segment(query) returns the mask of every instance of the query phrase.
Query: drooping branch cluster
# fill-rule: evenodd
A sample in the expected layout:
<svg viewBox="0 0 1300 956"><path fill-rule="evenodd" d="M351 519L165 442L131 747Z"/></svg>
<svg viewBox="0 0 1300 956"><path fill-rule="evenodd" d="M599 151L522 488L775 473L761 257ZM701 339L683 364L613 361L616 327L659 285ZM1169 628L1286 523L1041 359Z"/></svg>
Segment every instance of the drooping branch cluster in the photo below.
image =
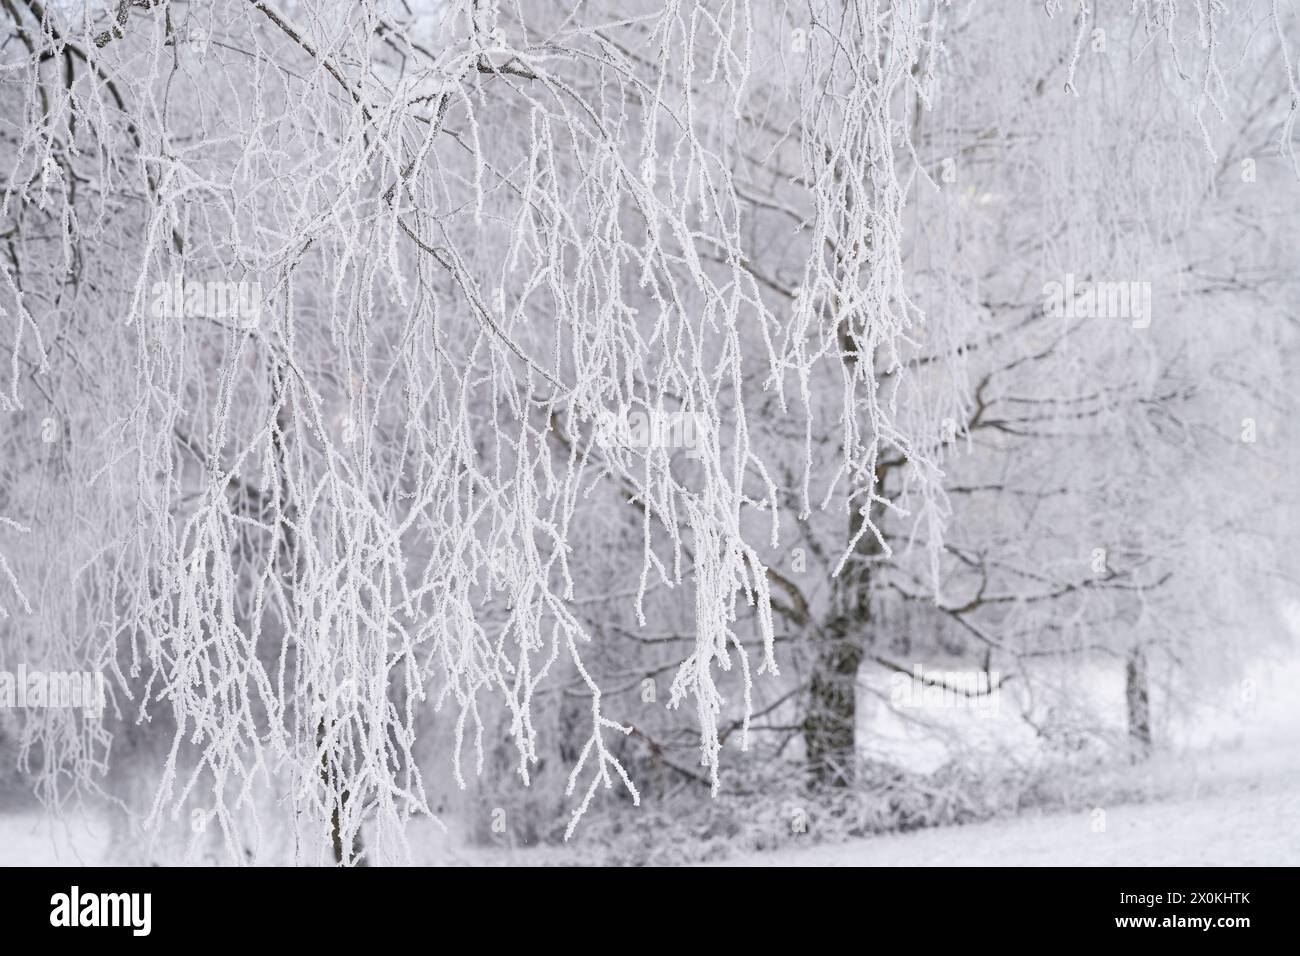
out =
<svg viewBox="0 0 1300 956"><path fill-rule="evenodd" d="M571 778L573 825L601 787L636 788L611 743L629 729L589 665L592 625L575 609L594 586L574 556L612 512L639 527L639 570L625 595L643 629L669 594L685 594L695 632L674 666L668 703L693 708L706 772L715 790L729 717L748 730L754 674L776 673L772 585L797 593L763 558L782 543L782 520L837 505L863 517L830 564L838 574L871 537L891 556L878 514L905 519L938 587L949 506L942 487L943 423L970 420L963 338L977 294L954 279L923 304L909 280L908 194L933 183L935 156L918 154L915 136L940 95L953 5L912 0L820 0L768 10L746 0L570 4L466 0L430 6L380 0L218 0L79 7L1 0L9 42L0 56L3 170L0 330L10 360L0 370L0 443L0 592L5 644L37 660L108 668L123 723L158 721L171 733L155 813L199 802L237 852L249 839L240 815L266 781L288 777L295 806L333 827L336 846L353 846L364 822L378 821L379 853L399 853L404 819L431 808L416 742L431 705L452 725L452 776L481 765L501 714L526 782L542 754L533 701L559 663L576 674L591 704ZM690 424L689 450L623 426L629 419ZM82 770L100 766L105 736L67 745ZM1223 78L1210 55L1203 95L1215 109ZM33 529L31 551L10 544L17 524Z"/></svg>

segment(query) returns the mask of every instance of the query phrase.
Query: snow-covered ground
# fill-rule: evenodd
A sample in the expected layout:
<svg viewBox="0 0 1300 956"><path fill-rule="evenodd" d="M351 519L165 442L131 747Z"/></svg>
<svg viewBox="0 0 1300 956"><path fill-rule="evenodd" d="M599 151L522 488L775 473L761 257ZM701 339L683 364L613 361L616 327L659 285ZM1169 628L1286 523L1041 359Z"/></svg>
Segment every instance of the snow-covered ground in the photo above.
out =
<svg viewBox="0 0 1300 956"><path fill-rule="evenodd" d="M1293 746L1244 754L1225 752L1204 756L1197 774L1214 783L1206 793L1172 801L1089 808L1073 813L1035 815L957 827L948 827L730 858L723 865L838 866L1269 866L1300 864L1300 758Z"/></svg>
<svg viewBox="0 0 1300 956"><path fill-rule="evenodd" d="M914 832L731 857L721 865L796 866L1001 865L1169 865L1300 865L1300 747L1283 746L1245 751L1225 750L1200 756L1196 776L1203 792L1167 802L1126 804ZM0 865L90 865L107 863L108 828L94 816L74 815L62 823L50 823L38 811L0 815ZM416 862L425 865L561 865L574 858L561 847L512 851L460 846L438 835L432 825L416 825L411 833ZM1096 809L1104 809L1104 830L1098 828Z"/></svg>
<svg viewBox="0 0 1300 956"><path fill-rule="evenodd" d="M720 865L867 866L928 865L1300 865L1300 692L1300 661L1253 667L1245 706L1232 688L1222 700L1209 698L1165 732L1172 749L1134 772L1134 779L1153 796L1150 800L1042 814L817 845L815 833L808 833L809 846L731 856ZM34 807L17 812L0 811L0 865L90 865L111 863L108 825L95 813L68 813L62 821L49 821ZM561 846L514 850L466 845L425 820L413 822L409 834L413 862L419 865L556 865L592 861L592 855ZM882 708L871 721L871 736L894 755L929 752L916 730ZM940 712L938 720L977 727L993 747L1007 748L1021 733L1008 707L978 723Z"/></svg>
<svg viewBox="0 0 1300 956"><path fill-rule="evenodd" d="M97 816L86 814L71 814L61 821L51 821L37 809L22 812L0 814L0 866L50 866L107 865L113 861L106 859L108 828Z"/></svg>
<svg viewBox="0 0 1300 956"><path fill-rule="evenodd" d="M1174 749L1149 767L1150 792L1182 791L1181 797L1003 820L734 857L726 863L747 865L874 866L919 865L1247 865L1300 865L1300 660L1258 661L1237 680L1163 723L1160 736ZM982 714L939 709L927 716L940 731L959 732L967 743L1021 754L1033 743L1026 724L1016 716L1023 691L1013 686L993 712ZM878 706L864 729L875 750L891 760L926 769L936 764L943 751L934 735ZM1123 689L1120 674L1099 670L1074 673L1068 689L1079 700L1089 699L1120 728L1123 722ZM877 690L889 690L883 675L876 675Z"/></svg>

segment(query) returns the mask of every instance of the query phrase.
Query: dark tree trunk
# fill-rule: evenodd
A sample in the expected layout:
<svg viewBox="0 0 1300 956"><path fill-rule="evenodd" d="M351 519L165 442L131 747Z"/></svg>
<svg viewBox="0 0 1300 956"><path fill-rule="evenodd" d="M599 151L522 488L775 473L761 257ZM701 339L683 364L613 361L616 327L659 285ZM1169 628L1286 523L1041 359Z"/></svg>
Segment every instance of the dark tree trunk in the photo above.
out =
<svg viewBox="0 0 1300 956"><path fill-rule="evenodd" d="M808 709L803 728L809 771L814 783L835 786L845 786L852 782L855 765L856 676L863 653L858 634L829 627L817 636L816 658L810 684Z"/></svg>
<svg viewBox="0 0 1300 956"><path fill-rule="evenodd" d="M859 668L866 650L871 619L871 562L880 552L880 544L869 530L858 542L851 557L833 585L831 618L812 635L814 658L804 730L805 747L810 772L815 783L844 787L852 782L855 766L856 682ZM849 520L850 541L865 524L866 518L855 508Z"/></svg>
<svg viewBox="0 0 1300 956"><path fill-rule="evenodd" d="M335 860L338 865L347 865L362 866L361 857L363 846L359 832L354 835L350 848L345 853L341 822L341 813L346 808L350 795L348 791L344 790L332 810L330 819L332 848ZM331 762L327 753L322 756L321 778L327 792L333 790L336 786ZM324 719L318 724L317 735L318 747L324 748L326 729Z"/></svg>
<svg viewBox="0 0 1300 956"><path fill-rule="evenodd" d="M868 518L860 511L865 502L858 497L851 508L848 525L848 541L856 541L852 555L833 583L830 616L822 627L811 627L813 662L803 730L808 768L814 784L847 787L853 780L855 769L856 678L867 647L871 613L871 579L873 563L882 551L876 535L869 530L859 538ZM840 326L841 359L850 367L859 361L858 344L844 321ZM884 472L878 467L870 493L881 494ZM868 505L868 513L874 521L878 518L878 508Z"/></svg>
<svg viewBox="0 0 1300 956"><path fill-rule="evenodd" d="M1145 757L1151 749L1152 739L1151 735L1149 693L1146 659L1141 647L1135 647L1129 656L1126 667L1126 693L1129 737L1135 757Z"/></svg>

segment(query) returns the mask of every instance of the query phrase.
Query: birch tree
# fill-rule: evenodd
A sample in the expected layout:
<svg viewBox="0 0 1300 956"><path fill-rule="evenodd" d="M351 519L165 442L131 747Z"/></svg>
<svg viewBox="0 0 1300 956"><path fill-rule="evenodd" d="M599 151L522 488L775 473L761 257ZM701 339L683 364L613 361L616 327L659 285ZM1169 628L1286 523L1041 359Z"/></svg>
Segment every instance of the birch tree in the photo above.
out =
<svg viewBox="0 0 1300 956"><path fill-rule="evenodd" d="M588 632L570 608L577 595L566 542L578 532L579 502L594 484L614 483L645 515L636 609L650 586L683 586L682 550L691 547L696 639L678 665L669 702L694 709L706 771L717 780L721 672L747 695L752 673L774 672L769 579L741 524L742 511L768 512L768 538L780 536L770 469L751 446L740 383L758 367L785 407L805 405L809 367L838 360L843 335L856 334L865 353L888 349L918 319L901 286L893 164L869 166L856 151L889 158L891 94L927 56L918 4L825 8L855 42L808 76L801 96L828 99L825 130L807 135L797 189L812 194L816 237L805 268L814 308L776 314L744 268L743 214L729 159L747 108L756 14L746 3L529 10L483 2L438 5L232 2L48 6L15 0L5 50L7 255L4 310L10 357L4 402L12 475L5 483L4 513L39 541L25 557L7 542L8 644L41 664L69 656L110 669L120 721L163 720L172 730L154 816L198 794L234 852L257 839L238 823L256 785L287 775L294 801L329 830L341 863L366 818L380 833L376 856L400 852L402 820L429 807L413 748L414 710L441 705L455 715L456 741L446 762L457 781L481 760L484 695L505 704L523 783L537 754L529 700L561 656L581 674ZM600 413L627 407L688 413L706 424L698 472L683 479L657 450L609 446L596 456L587 435ZM839 407L845 436L840 482L871 474L882 447L907 444L906 423L878 397L870 374L845 372ZM588 732L571 777L576 820L602 785L636 789L607 742L625 731L590 680ZM106 736L79 737L62 757L43 746L50 730L27 725L24 740L41 747L50 789L106 758ZM256 286L243 312L214 304L211 283ZM885 225L869 248L844 235L870 216ZM756 633L734 630L737 604L757 608ZM62 436L52 449L37 440L47 418Z"/></svg>
<svg viewBox="0 0 1300 956"><path fill-rule="evenodd" d="M581 698L567 773L568 835L604 789L640 798L625 757L632 730L623 689L602 686L601 643L668 631L665 706L688 714L701 777L717 791L725 741L747 746L758 693L780 693L778 639L799 647L804 740L816 779L839 784L853 777L853 685L888 566L943 606L955 553L946 549L945 422L969 423L981 400L968 360L981 336L1033 350L1037 330L981 330L966 273L943 273L939 243L907 206L943 184L942 148L980 149L986 136L942 121L947 86L978 79L1013 12L995 5L888 0L559 3L254 0L63 2L0 0L7 21L0 62L4 154L0 502L0 655L51 670L91 667L111 674L110 716L102 725L54 712L19 715L22 751L50 802L77 798L138 735L157 745L160 779L145 808L150 826L191 808L237 860L263 853L258 793L282 791L308 836L301 856L345 864L402 859L409 817L432 812L430 775L464 787L494 751L500 714L521 786L542 761L535 699L564 676ZM1234 14L1206 3L1142 3L1121 22L1189 89L1182 120L1213 148L1215 118L1240 76L1273 96L1257 122L1290 157L1295 94L1294 16L1274 9ZM1093 13L1048 3L1032 36L1057 58L1048 78L1082 103L1094 79L1081 54ZM1020 152L1025 78L1009 69L984 77L999 92L997 140L1031 168L1040 155ZM1277 45L1227 70L1222 38L1231 24ZM781 564L802 543L825 573L814 594ZM417 741L430 712L451 729L446 752L423 755ZM1064 163L1039 191L1080 189L1100 174ZM656 440L662 424L692 429L689 443ZM1105 367L1105 347L1071 367ZM1056 241L1036 223L1027 243Z"/></svg>

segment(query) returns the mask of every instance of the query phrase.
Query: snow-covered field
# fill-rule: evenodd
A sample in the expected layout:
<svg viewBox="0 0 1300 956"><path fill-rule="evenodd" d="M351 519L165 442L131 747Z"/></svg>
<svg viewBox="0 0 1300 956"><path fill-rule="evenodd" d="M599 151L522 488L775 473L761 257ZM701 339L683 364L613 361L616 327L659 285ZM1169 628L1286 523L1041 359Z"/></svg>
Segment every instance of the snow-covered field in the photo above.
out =
<svg viewBox="0 0 1300 956"><path fill-rule="evenodd" d="M839 866L1275 866L1300 864L1300 762L1294 746L1242 755L1223 753L1204 756L1198 773L1215 782L1210 793L1172 801L1104 807L1104 830L1094 829L1097 819L1092 811L1023 817L958 827L947 827L777 852L733 857L724 865Z"/></svg>
<svg viewBox="0 0 1300 956"><path fill-rule="evenodd" d="M1080 865L1084 866L1141 865L1271 866L1300 864L1300 762L1293 747L1244 755L1227 752L1203 757L1201 774L1216 781L1205 794L1172 801L1105 807L1104 830L1098 831L1093 811L1032 816L974 824L732 857L718 865L781 866ZM74 816L61 823L51 823L35 812L0 816L0 865L104 865L108 845L106 825L92 817ZM416 862L426 865L563 865L569 856L563 849L505 850L457 846L439 837L432 827L416 827Z"/></svg>
<svg viewBox="0 0 1300 956"><path fill-rule="evenodd" d="M1204 700L1161 729L1174 751L1153 762L1149 777L1151 793L1183 792L1179 798L1015 818L732 858L728 863L745 865L874 866L921 865L1173 865L1300 865L1300 691L1300 660L1260 662L1246 669L1241 680ZM889 758L925 767L937 745L887 709L879 707L867 734ZM948 718L950 733L958 723L973 730L966 737L991 749L1024 750L1027 730L1008 698L995 714L977 717L939 712L937 719ZM1122 685L1113 674L1097 673L1074 684L1075 693L1117 705L1116 720L1122 720Z"/></svg>
<svg viewBox="0 0 1300 956"><path fill-rule="evenodd" d="M808 845L732 856L716 864L769 866L1048 865L1102 866L1121 865L1300 865L1300 693L1300 659L1284 663L1262 663L1247 671L1252 693L1246 707L1236 698L1234 685L1164 728L1169 748L1131 776L1151 799L1056 813L1038 813L957 827L946 827L832 843L817 843L815 831L808 834ZM108 824L94 812L71 812L60 821L49 820L35 807L0 813L0 865L100 865L114 863ZM515 850L469 845L454 833L446 835L429 820L418 820L408 831L413 864L422 865L558 865L593 861L591 850L550 846ZM966 726L967 745L1024 753L1025 735L1009 700L997 713L978 718L939 711L934 717L948 736ZM871 717L866 734L879 751L923 767L934 753L935 740L881 707ZM1090 694L1104 698L1110 691L1109 680L1090 680ZM220 862L212 855L199 862Z"/></svg>

